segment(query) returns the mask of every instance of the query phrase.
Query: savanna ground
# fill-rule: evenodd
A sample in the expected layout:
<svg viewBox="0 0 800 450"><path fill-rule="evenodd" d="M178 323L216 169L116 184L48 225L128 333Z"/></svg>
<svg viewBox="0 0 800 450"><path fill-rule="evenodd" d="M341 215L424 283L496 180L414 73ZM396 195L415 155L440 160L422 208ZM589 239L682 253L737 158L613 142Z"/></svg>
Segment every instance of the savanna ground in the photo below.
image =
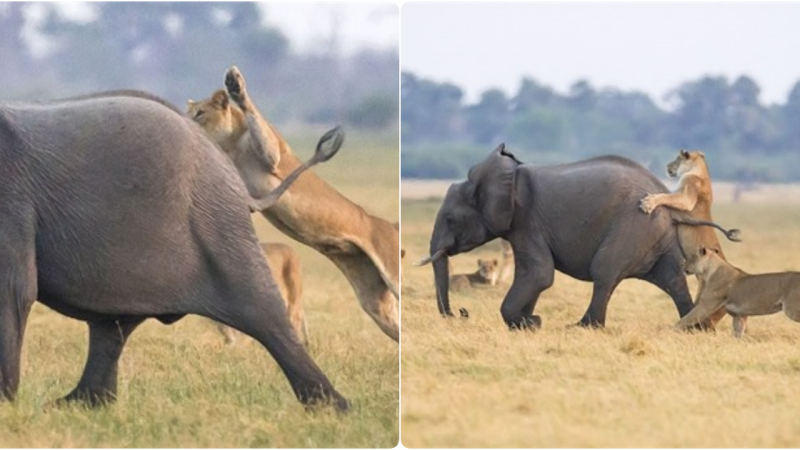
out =
<svg viewBox="0 0 800 450"><path fill-rule="evenodd" d="M592 286L557 273L554 285L541 296L534 312L542 317L544 327L536 332L510 332L498 312L508 284L450 295L452 308L467 307L471 318L443 320L437 312L432 268L411 265L426 254L432 226L445 186L441 183L403 183L402 187L402 244L407 253L403 265L402 308L402 443L409 448L443 447L800 447L800 420L797 397L800 374L800 325L780 314L750 318L746 339L736 340L731 335L731 318L724 318L716 333L683 333L672 329L679 316L671 299L652 285L636 280L625 280L611 297L605 330L590 330L568 326L577 322L588 307ZM742 228L744 243L722 242L730 262L751 273L800 269L800 187L772 186L745 193L737 204L732 202L732 187L717 183L714 218L724 226ZM501 258L498 240L452 259L456 274L476 271L476 258ZM692 277L689 287L694 294L696 284Z"/></svg>
<svg viewBox="0 0 800 450"><path fill-rule="evenodd" d="M28 323L23 353L22 380L18 398L14 403L0 403L0 447L299 447L390 448L398 445L399 375L398 344L385 336L361 310L349 284L332 263L314 251L285 237L260 216L253 216L260 240L287 242L299 252L303 266L304 301L310 335L310 354L336 387L351 402L351 412L340 415L328 409L307 412L295 398L288 383L272 357L256 342L241 334L235 346L226 346L210 320L190 316L169 327L149 319L132 336L120 360L118 401L111 406L91 411L79 406L50 409L48 403L68 393L77 383L85 361L88 341L87 326L36 304ZM366 136L350 130L340 153L331 161L314 170L344 194L378 216L394 222L399 218L399 165L396 135ZM312 151L321 130L289 141L296 153L304 160Z"/></svg>

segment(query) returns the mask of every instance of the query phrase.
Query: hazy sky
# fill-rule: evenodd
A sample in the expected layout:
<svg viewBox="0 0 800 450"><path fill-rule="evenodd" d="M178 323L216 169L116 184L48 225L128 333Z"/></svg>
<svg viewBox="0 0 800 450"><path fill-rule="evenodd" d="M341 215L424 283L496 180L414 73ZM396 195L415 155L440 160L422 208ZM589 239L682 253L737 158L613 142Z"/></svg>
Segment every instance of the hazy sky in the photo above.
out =
<svg viewBox="0 0 800 450"><path fill-rule="evenodd" d="M767 103L784 102L789 91L800 78L800 2L725 3L721 2L590 2L432 3L408 2L401 9L401 67L423 77L452 82L465 89L469 101L475 101L486 88L499 87L511 96L517 91L522 76L529 76L564 93L577 79L586 79L595 87L615 86L625 90L642 90L661 104L666 93L682 83L706 75L725 75L732 79L743 74L752 77L761 88L761 101Z"/></svg>
<svg viewBox="0 0 800 450"><path fill-rule="evenodd" d="M385 49L398 47L399 21L399 7L394 1L349 2L263 2L259 4L266 12L267 23L280 28L290 39L292 46L299 51L305 52L324 45L335 29L342 50L347 53L363 48Z"/></svg>

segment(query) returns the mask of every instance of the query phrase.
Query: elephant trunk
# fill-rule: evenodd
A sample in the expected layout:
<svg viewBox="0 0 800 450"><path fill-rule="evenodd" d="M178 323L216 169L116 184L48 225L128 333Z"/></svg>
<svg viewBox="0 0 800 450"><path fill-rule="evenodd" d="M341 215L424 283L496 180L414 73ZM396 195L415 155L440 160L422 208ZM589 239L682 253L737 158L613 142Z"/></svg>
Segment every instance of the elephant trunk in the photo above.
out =
<svg viewBox="0 0 800 450"><path fill-rule="evenodd" d="M442 316L453 316L450 306L449 299L449 259L445 252L445 254L433 261L433 267L435 280L437 300L437 304L439 311Z"/></svg>

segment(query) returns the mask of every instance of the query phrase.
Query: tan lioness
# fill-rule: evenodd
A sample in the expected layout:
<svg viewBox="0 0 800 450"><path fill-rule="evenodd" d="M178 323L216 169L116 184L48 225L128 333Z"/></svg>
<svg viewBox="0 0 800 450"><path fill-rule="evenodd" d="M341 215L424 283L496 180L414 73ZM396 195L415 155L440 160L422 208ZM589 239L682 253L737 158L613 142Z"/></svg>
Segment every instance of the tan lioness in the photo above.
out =
<svg viewBox="0 0 800 450"><path fill-rule="evenodd" d="M308 331L302 303L302 288L301 265L299 257L295 250L283 243L270 242L260 244L268 265L286 306L291 324L303 344L308 346ZM217 323L217 329L224 337L227 344L235 343L235 333L230 327Z"/></svg>
<svg viewBox="0 0 800 450"><path fill-rule="evenodd" d="M400 262L399 251L399 232L390 222L371 215L339 193L312 172L306 170L273 206L261 212L270 222L287 235L315 249L330 259L347 277L362 307L386 334L395 340L399 340L399 315L398 311ZM244 77L235 66L227 71L225 79L227 91L217 91L208 99L198 102L188 101L188 114L196 121L233 161L251 196L256 200L266 197L291 171L300 166L300 162L275 128L265 120L247 94Z"/></svg>
<svg viewBox="0 0 800 450"><path fill-rule="evenodd" d="M502 257L500 267L500 272L498 277L498 281L505 282L511 281L514 273L515 264L513 250L509 242L505 239L501 239Z"/></svg>
<svg viewBox="0 0 800 450"><path fill-rule="evenodd" d="M457 291L463 291L468 289L477 285L496 285L498 278L498 259L488 260L477 259L478 271L468 274L459 274L453 275L450 279L450 288Z"/></svg>
<svg viewBox="0 0 800 450"><path fill-rule="evenodd" d="M733 316L734 337L742 337L746 330L746 316L774 314L782 310L792 320L800 322L800 272L786 272L751 275L731 265L721 257L719 253L713 249L701 248L692 264L686 266L687 271L695 274L705 281L705 288L695 307L678 322L677 326L683 330L702 322L718 309L723 309Z"/></svg>
<svg viewBox="0 0 800 450"><path fill-rule="evenodd" d="M678 185L674 192L666 193L651 194L642 199L640 205L641 210L649 214L657 207L664 206L689 213L689 218L712 222L711 209L713 201L713 194L710 175L706 163L704 154L699 151L688 151L682 149L674 161L670 162L667 166L668 176L679 178ZM709 227L697 227L678 224L678 235L680 246L688 264L692 264L699 249L704 247L713 249L724 259L725 257L718 239L713 229ZM725 310L721 308L709 317L711 329L725 314ZM702 278L698 277L698 288L695 298L699 299L703 294L704 284Z"/></svg>

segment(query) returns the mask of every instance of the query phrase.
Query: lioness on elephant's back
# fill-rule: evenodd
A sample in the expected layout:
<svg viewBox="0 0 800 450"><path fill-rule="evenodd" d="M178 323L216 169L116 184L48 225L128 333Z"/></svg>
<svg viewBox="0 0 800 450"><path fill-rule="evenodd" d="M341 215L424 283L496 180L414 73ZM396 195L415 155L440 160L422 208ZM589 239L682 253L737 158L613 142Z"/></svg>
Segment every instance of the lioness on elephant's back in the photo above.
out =
<svg viewBox="0 0 800 450"><path fill-rule="evenodd" d="M283 370L299 400L307 404L332 400L338 409L349 406L307 354L290 325L275 284L266 266L250 218L246 191L233 166L197 126L164 101L143 92L124 91L35 104L0 104L0 305L0 397L13 398L18 388L23 330L33 302L37 299L57 311L89 323L89 356L79 384L64 400L81 400L93 405L115 400L118 360L129 335L148 317L171 323L188 314L200 314L249 334L267 348Z"/></svg>

